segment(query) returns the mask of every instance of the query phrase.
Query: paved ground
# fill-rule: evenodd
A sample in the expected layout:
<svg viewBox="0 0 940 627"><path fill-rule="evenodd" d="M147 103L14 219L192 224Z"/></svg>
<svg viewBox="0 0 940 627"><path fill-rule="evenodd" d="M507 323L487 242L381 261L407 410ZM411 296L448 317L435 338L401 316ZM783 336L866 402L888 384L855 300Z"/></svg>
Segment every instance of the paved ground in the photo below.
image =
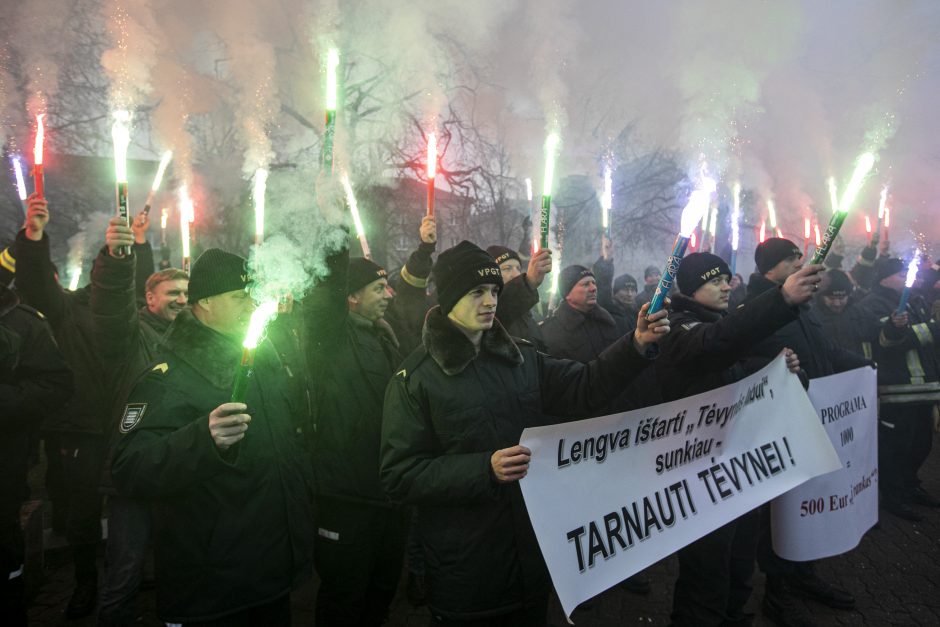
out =
<svg viewBox="0 0 940 627"><path fill-rule="evenodd" d="M858 610L841 613L807 601L807 608L821 625L940 625L940 510L924 510L926 518L923 523L912 524L884 513L879 528L870 531L857 549L845 555L824 561L819 567L820 575L847 588L858 599ZM641 597L616 588L600 595L589 609L576 611L572 619L577 625L604 627L651 624L667 625L672 586L677 570L676 559L670 558L650 569L648 573L653 582L653 591L648 597ZM70 570L64 552L53 550L46 553L45 579L29 613L33 625L94 625L94 618L65 622L63 612L68 599ZM428 620L427 610L410 608L401 589L393 605L390 624L394 627L424 627ZM295 625L312 625L315 581L298 590L293 599ZM935 441L935 452L921 473L926 487L934 495L940 495L940 436ZM143 625L160 625L153 613L153 591L142 593L142 605L146 612ZM770 625L760 617L758 600L763 590L763 576L757 575L751 609L758 614L754 625ZM558 602L554 600L550 612L551 623L559 627L566 624Z"/></svg>

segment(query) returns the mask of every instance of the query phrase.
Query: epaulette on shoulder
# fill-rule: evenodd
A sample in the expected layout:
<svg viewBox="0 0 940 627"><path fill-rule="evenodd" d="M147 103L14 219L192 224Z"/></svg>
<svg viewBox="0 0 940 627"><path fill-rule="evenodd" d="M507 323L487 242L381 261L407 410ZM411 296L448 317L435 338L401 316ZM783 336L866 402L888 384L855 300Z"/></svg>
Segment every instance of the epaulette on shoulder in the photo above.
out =
<svg viewBox="0 0 940 627"><path fill-rule="evenodd" d="M154 365L150 368L149 372L158 372L162 374L166 374L169 369L169 364L164 361Z"/></svg>
<svg viewBox="0 0 940 627"><path fill-rule="evenodd" d="M46 320L46 316L43 313L36 309L30 306L20 303L17 307L34 316L42 320Z"/></svg>
<svg viewBox="0 0 940 627"><path fill-rule="evenodd" d="M395 373L395 378L401 378L407 381L420 366L429 356L427 350L422 346L420 346L410 354L401 364L399 368Z"/></svg>

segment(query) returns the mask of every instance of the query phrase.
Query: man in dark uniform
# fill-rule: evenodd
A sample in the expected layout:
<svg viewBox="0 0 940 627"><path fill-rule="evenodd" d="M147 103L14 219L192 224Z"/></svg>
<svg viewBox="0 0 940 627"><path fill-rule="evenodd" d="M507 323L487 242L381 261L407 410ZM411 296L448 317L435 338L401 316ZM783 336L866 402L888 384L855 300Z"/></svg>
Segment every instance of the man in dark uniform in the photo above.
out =
<svg viewBox="0 0 940 627"><path fill-rule="evenodd" d="M679 293L673 298L670 311L671 332L661 343L661 354L656 364L657 378L661 383L664 402L702 393L738 381L768 363L767 359L747 359L751 346L799 317L798 306L812 297L822 266L809 267L791 277L778 289L770 290L729 314L731 270L721 258L709 253L693 253L683 259L677 273ZM679 575L675 585L672 619L675 626L697 626L745 624L750 620L743 612L751 591L750 581L756 555L760 513L756 510L723 526L679 551ZM792 351L787 351L788 366L795 372L800 363Z"/></svg>
<svg viewBox="0 0 940 627"><path fill-rule="evenodd" d="M5 626L18 627L27 625L26 607L23 596L23 540L20 525L20 507L29 494L27 480L29 440L36 432L43 417L58 409L71 397L73 390L72 374L57 347L48 325L37 311L20 304L17 295L4 284L0 284L0 608Z"/></svg>
<svg viewBox="0 0 940 627"><path fill-rule="evenodd" d="M388 310L396 305L409 312L416 308L403 302L412 297L424 302L423 290L414 285L417 279L426 284L430 266L423 273L406 263L398 295L394 300L388 285L386 270L367 258L351 258L346 246L327 260L330 274L312 290L304 302L306 351L313 391L314 428L310 438L311 456L316 482L316 567L320 582L316 604L316 623L325 627L382 624L395 593L402 569L408 525L408 513L388 499L379 481L379 442L384 391L401 360L398 336L386 319Z"/></svg>
<svg viewBox="0 0 940 627"><path fill-rule="evenodd" d="M766 615L782 625L810 625L813 621L792 597L796 595L820 602L836 609L848 610L854 607L855 599L849 592L825 581L816 574L813 562L793 562L779 557L773 552L769 516L763 526L759 548L759 563L767 578L763 608ZM873 361L838 346L824 332L821 323L807 302L800 307L800 317L753 347L751 355L772 358L785 348L793 349L799 356L801 368L810 380L865 366L874 366ZM792 275L800 271L803 266L801 249L791 241L781 238L769 238L755 249L756 273L750 277L746 305L767 291L776 289Z"/></svg>
<svg viewBox="0 0 940 627"><path fill-rule="evenodd" d="M644 272L644 289L637 295L636 302L640 305L650 302L655 292L661 277L661 269L656 266L647 266Z"/></svg>
<svg viewBox="0 0 940 627"><path fill-rule="evenodd" d="M597 302L598 290L594 273L589 269L580 265L572 265L563 269L559 277L559 294L564 298L551 317L542 323L542 332L550 354L555 358L572 359L585 363L591 361L604 350L618 340L621 336L613 317Z"/></svg>
<svg viewBox="0 0 940 627"><path fill-rule="evenodd" d="M610 313L617 325L618 330L621 334L625 334L633 330L639 308L636 303L637 293L637 283L635 278L628 274L624 274L614 278L614 270L612 246L612 241L607 237L602 235L601 257L594 263L593 270L597 284L597 294L598 304Z"/></svg>
<svg viewBox="0 0 940 627"><path fill-rule="evenodd" d="M906 267L899 258L878 259L874 267L874 284L870 292L856 307L863 333L879 366L878 375L880 412L879 419L879 483L882 506L894 515L915 522L923 518L911 505L940 507L938 499L924 490L917 475L920 468L929 455L933 441L931 408L940 400L940 367L938 363L937 340L940 336L940 324L933 320L925 300L915 294L901 314L897 312L906 277Z"/></svg>
<svg viewBox="0 0 940 627"><path fill-rule="evenodd" d="M312 561L312 480L303 438L308 415L275 351L265 339L257 349L245 404L229 402L235 373L242 356L241 342L255 306L246 289L250 280L242 257L216 249L206 250L193 265L189 286L190 308L179 313L168 330L156 362L131 391L119 424L120 438L112 465L112 475L120 493L152 500L155 543L158 616L165 622L206 625L290 625L290 589L309 573Z"/></svg>
<svg viewBox="0 0 940 627"><path fill-rule="evenodd" d="M422 347L405 360L386 390L381 445L382 482L392 499L418 506L418 519L427 557L429 600L433 625L507 625L527 627L544 626L550 583L517 483L526 474L530 452L518 444L522 429L562 418L576 418L597 409L652 362L655 341L669 330L663 312L638 322L638 331L622 338L590 364L553 359L537 351L527 342L516 344L495 318L502 275L491 255L466 240L440 255L433 271L440 305L427 314Z"/></svg>
<svg viewBox="0 0 940 627"><path fill-rule="evenodd" d="M16 263L16 289L23 301L45 315L60 349L75 376L75 392L65 407L43 420L43 436L47 441L47 453L52 453L48 464L62 473L62 494L52 495L54 509L60 514L65 513L66 536L73 560L75 585L66 610L66 618L80 618L93 612L97 599L97 550L101 535L101 514L102 498L99 489L107 442L107 392L104 386L103 367L98 352L90 308L90 289L86 287L73 292L62 288L50 256L50 241L45 229L50 217L47 201L33 194L29 199L26 226L17 234L14 247Z"/></svg>
<svg viewBox="0 0 940 627"><path fill-rule="evenodd" d="M547 273L551 271L551 250L546 248L540 250L530 257L526 272L522 273L521 258L516 251L502 246L494 245L487 248L487 252L494 258L501 270L504 287L497 309L497 317L511 335L531 342L541 351L547 350L541 330L533 317L532 310L539 302L539 289Z"/></svg>
<svg viewBox="0 0 940 627"><path fill-rule="evenodd" d="M91 307L99 351L106 368L108 387L112 390L110 435L112 447L118 432L118 421L125 405L125 400L139 378L154 362L161 339L172 322L187 305L189 276L185 271L170 268L148 275L144 280L145 306L138 306L136 293L142 270L149 273L153 270L152 252L145 236L149 223L147 216L141 212L129 228L121 217L112 218L105 236L106 245L98 254L91 277ZM150 541L150 504L146 500L130 498L116 493L110 478L110 469L107 464L102 478L108 498L107 570L101 593L98 626L131 624L138 618L136 596L142 580L145 558Z"/></svg>

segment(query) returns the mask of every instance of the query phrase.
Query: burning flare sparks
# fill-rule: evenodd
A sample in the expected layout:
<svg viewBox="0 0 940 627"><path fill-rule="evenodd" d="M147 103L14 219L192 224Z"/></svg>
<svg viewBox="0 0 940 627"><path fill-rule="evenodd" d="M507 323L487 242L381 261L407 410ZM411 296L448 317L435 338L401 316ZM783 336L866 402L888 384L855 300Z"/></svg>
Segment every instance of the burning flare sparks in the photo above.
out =
<svg viewBox="0 0 940 627"><path fill-rule="evenodd" d="M183 270L189 271L190 259L190 223L194 214L194 209L193 202L188 192L188 188L185 184L178 190L180 219L180 231L181 241Z"/></svg>
<svg viewBox="0 0 940 627"><path fill-rule="evenodd" d="M601 198L602 212L602 227L609 237L610 221L610 213L612 206L612 172L610 167L606 167L604 173L604 191Z"/></svg>
<svg viewBox="0 0 940 627"><path fill-rule="evenodd" d="M278 304L276 300L260 304L254 311L251 316L245 338L242 344L243 348L251 350L257 349L262 338L267 325L278 312Z"/></svg>
<svg viewBox="0 0 940 627"><path fill-rule="evenodd" d="M735 182L732 188L732 192L733 200L731 220L732 232L732 250L737 252L739 245L739 234L741 188L740 182Z"/></svg>
<svg viewBox="0 0 940 627"><path fill-rule="evenodd" d="M16 184L18 196L20 200L24 205L25 209L25 202L27 198L27 191L22 166L19 156L13 156L11 158Z"/></svg>
<svg viewBox="0 0 940 627"><path fill-rule="evenodd" d="M45 114L40 114L36 116L36 132L34 148L34 165L41 166L43 165L44 135L44 120Z"/></svg>
<svg viewBox="0 0 940 627"><path fill-rule="evenodd" d="M126 111L117 111L113 113L114 121L112 128L112 137L114 150L115 170L116 183L127 183L127 155L130 142L130 133L129 128L130 114Z"/></svg>
<svg viewBox="0 0 940 627"><path fill-rule="evenodd" d="M163 154L160 161L156 175L151 186L151 192L154 193L159 190L167 168L172 158L172 151L167 150Z"/></svg>
<svg viewBox="0 0 940 627"><path fill-rule="evenodd" d="M327 111L335 112L337 108L338 83L337 76L337 72L339 64L339 53L337 49L332 48L328 51L326 68L327 72L326 99L326 103L325 107Z"/></svg>
<svg viewBox="0 0 940 627"><path fill-rule="evenodd" d="M867 152L861 155L858 159L852 176L848 184L839 201L838 211L845 215L854 203L868 175L874 166L875 158L873 153Z"/></svg>
<svg viewBox="0 0 940 627"><path fill-rule="evenodd" d="M830 176L827 181L827 185L830 198L831 208L833 213L837 213L839 209L838 192L836 183L835 178Z"/></svg>
<svg viewBox="0 0 940 627"><path fill-rule="evenodd" d="M261 245L264 235L265 207L266 183L267 185L268 172L266 169L260 168L256 170L253 179L253 190L252 194L254 203L255 223L255 241L256 245Z"/></svg>
<svg viewBox="0 0 940 627"><path fill-rule="evenodd" d="M347 203L353 219L355 229L365 258L371 259L371 252L367 241L363 224L360 215L356 198L349 178L347 173L343 172L341 179L342 185L345 191Z"/></svg>

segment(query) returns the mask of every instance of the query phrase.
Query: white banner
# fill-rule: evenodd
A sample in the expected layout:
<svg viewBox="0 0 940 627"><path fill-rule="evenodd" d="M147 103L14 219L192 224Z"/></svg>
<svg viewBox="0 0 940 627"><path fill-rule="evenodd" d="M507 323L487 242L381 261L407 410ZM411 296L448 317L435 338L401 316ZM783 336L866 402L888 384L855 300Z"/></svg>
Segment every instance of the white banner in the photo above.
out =
<svg viewBox="0 0 940 627"><path fill-rule="evenodd" d="M863 536L878 521L877 395L877 372L869 366L851 371L813 380L809 389L809 397L842 463L842 469L811 480L774 500L772 504L772 523L774 550L780 556L793 561L807 561L837 555L855 548Z"/></svg>
<svg viewBox="0 0 940 627"><path fill-rule="evenodd" d="M737 383L688 398L632 412L524 430L520 443L532 450L529 472L520 483L529 515L564 610L569 617L577 605L758 506L816 476L839 469L839 461L797 377L786 370L784 359L779 357L761 371Z"/></svg>

